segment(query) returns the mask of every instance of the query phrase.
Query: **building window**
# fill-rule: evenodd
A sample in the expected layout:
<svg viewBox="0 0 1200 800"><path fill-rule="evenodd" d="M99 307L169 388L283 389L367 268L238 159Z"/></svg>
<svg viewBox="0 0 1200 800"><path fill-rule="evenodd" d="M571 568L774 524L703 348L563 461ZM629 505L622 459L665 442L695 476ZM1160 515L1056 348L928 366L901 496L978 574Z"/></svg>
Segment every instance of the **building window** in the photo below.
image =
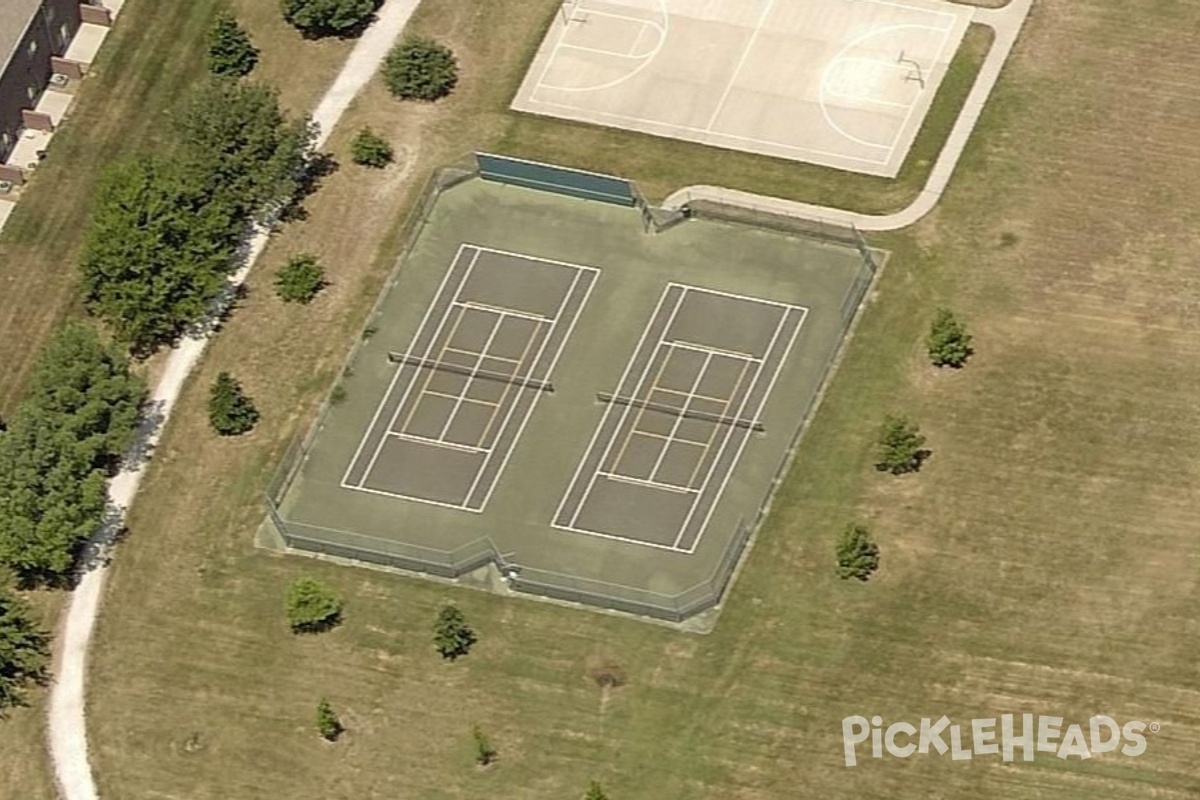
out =
<svg viewBox="0 0 1200 800"><path fill-rule="evenodd" d="M32 85L27 87L27 93L30 104L35 100L38 94L38 90L36 86Z"/></svg>
<svg viewBox="0 0 1200 800"><path fill-rule="evenodd" d="M28 49L28 53L29 57L33 57L36 54L38 47L36 39L29 42Z"/></svg>

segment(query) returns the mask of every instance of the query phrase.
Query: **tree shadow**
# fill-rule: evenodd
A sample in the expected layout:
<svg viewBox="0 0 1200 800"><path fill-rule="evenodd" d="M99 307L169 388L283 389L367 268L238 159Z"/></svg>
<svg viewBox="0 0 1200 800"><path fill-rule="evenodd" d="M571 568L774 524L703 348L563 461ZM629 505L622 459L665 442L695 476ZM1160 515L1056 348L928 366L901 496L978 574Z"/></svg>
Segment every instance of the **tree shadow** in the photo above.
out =
<svg viewBox="0 0 1200 800"><path fill-rule="evenodd" d="M336 173L340 168L340 163L332 153L314 153L310 157L303 172L298 181L296 192L280 210L276 216L276 221L282 224L307 220L310 214L304 206L304 201L319 190L324 179Z"/></svg>

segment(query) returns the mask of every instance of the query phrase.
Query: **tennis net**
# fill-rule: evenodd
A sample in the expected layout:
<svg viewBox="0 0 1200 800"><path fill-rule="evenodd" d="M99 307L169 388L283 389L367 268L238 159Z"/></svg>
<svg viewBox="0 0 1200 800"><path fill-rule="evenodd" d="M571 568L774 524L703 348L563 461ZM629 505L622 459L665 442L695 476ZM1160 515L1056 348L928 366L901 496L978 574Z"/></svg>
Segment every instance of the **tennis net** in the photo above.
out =
<svg viewBox="0 0 1200 800"><path fill-rule="evenodd" d="M473 378L490 380L514 385L519 387L551 392L555 389L551 382L470 367L414 356L409 354L392 351L388 353L388 362L413 366L420 368L437 370Z"/></svg>
<svg viewBox="0 0 1200 800"><path fill-rule="evenodd" d="M721 415L690 409L681 408L645 400L615 395L608 393L598 393L597 398L602 402L661 412L685 418L711 422L747 429L757 432L763 432L765 428L762 421Z"/></svg>

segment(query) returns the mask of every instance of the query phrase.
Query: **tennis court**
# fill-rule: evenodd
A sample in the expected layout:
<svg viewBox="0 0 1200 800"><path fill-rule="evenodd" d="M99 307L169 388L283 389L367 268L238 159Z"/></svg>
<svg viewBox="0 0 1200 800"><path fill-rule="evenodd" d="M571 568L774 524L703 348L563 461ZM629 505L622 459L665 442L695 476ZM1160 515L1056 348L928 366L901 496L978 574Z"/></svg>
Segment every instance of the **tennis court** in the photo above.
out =
<svg viewBox="0 0 1200 800"><path fill-rule="evenodd" d="M342 378L338 396L282 470L270 517L282 546L474 582L499 590L529 592L678 620L716 603L763 507L765 498L819 392L871 276L862 254L853 246L697 217L648 235L639 209L470 178L441 193L385 290ZM479 568L498 566L507 580Z"/></svg>
<svg viewBox="0 0 1200 800"><path fill-rule="evenodd" d="M465 244L459 250L412 343L405 353L389 353L389 360L396 364L395 374L341 482L346 488L482 512L541 394L554 388L548 380L589 294L598 270Z"/></svg>
<svg viewBox="0 0 1200 800"><path fill-rule="evenodd" d="M555 527L688 553L693 552L749 438L765 431L758 418L807 314L806 308L672 283L667 286L614 395L601 395L608 408L555 518Z"/></svg>

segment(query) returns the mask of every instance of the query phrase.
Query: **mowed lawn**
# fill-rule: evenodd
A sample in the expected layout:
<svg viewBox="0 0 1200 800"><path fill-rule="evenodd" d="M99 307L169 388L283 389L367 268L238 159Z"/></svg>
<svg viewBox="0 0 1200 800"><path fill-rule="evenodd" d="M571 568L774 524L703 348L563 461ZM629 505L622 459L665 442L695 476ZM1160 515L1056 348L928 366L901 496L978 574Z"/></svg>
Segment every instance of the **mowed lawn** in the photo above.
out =
<svg viewBox="0 0 1200 800"><path fill-rule="evenodd" d="M916 229L878 241L895 252L787 483L713 634L698 637L635 621L255 551L250 543L262 513L257 499L287 437L305 425L388 269L399 212L430 165L513 136L501 102L509 76L494 71L528 54L526 42L497 32L533 29L554 7L504 3L472 7L435 0L424 7L416 26L456 45L465 66L461 92L441 107L393 106L376 85L353 113L406 143L403 166L374 175L345 164L309 203L309 221L282 232L180 406L130 519L131 535L118 554L92 662L90 728L101 793L107 797L574 798L596 777L614 798L1185 798L1200 792L1194 768L1200 706L1196 488L1200 431L1193 408L1200 388L1200 284L1193 277L1197 217L1191 197L1200 171L1200 99L1189 81L1200 8L1147 0L1039 4L961 171L938 211ZM961 721L1007 712L1057 715L1079 723L1096 713L1162 724L1142 757L1004 765L994 756L963 763L929 756L841 766L840 720L850 713L913 721L945 714ZM908 411L921 421L934 453L921 475L896 479L871 470L870 435L886 411ZM292 637L281 615L286 585L301 573L319 576L346 593L346 624L324 637ZM207 431L202 407L208 382L218 369L232 369L259 401L264 421L251 437L221 442ZM971 320L980 352L961 373L935 373L922 363L923 321L944 302ZM269 291L272 269L300 249L315 249L329 265L334 285L311 308L282 308ZM883 547L883 570L867 585L840 584L831 574L831 538L851 518L868 521ZM458 602L481 635L475 652L456 664L441 663L428 640L432 617L447 598ZM338 745L323 745L313 731L319 697L329 697L350 730ZM500 751L494 770L472 767L469 731L479 723ZM588 673L616 663L627 685L602 692ZM1110 71L1137 75L1138 90L1113 96ZM674 167L642 163L635 176L651 182ZM343 131L332 147L346 163Z"/></svg>
<svg viewBox="0 0 1200 800"><path fill-rule="evenodd" d="M62 320L82 315L77 262L98 176L104 164L161 146L169 136L169 115L189 86L203 77L205 31L213 10L226 5L214 0L195 0L166 13L151 0L129 0L85 81L77 86L79 98L50 145L50 154L24 193L0 240L0 419L8 415L20 400L29 373L43 343ZM336 72L351 45L345 42L305 42L280 19L276 3L266 0L243 0L232 5L255 30L255 42L264 52L255 76L279 87L284 105L304 113ZM0 727L0 796L33 800L55 796L44 747L43 694L34 693L31 708L18 709ZM51 629L65 598L57 592L36 592L27 596ZM302 46L306 57L299 61L292 56Z"/></svg>

